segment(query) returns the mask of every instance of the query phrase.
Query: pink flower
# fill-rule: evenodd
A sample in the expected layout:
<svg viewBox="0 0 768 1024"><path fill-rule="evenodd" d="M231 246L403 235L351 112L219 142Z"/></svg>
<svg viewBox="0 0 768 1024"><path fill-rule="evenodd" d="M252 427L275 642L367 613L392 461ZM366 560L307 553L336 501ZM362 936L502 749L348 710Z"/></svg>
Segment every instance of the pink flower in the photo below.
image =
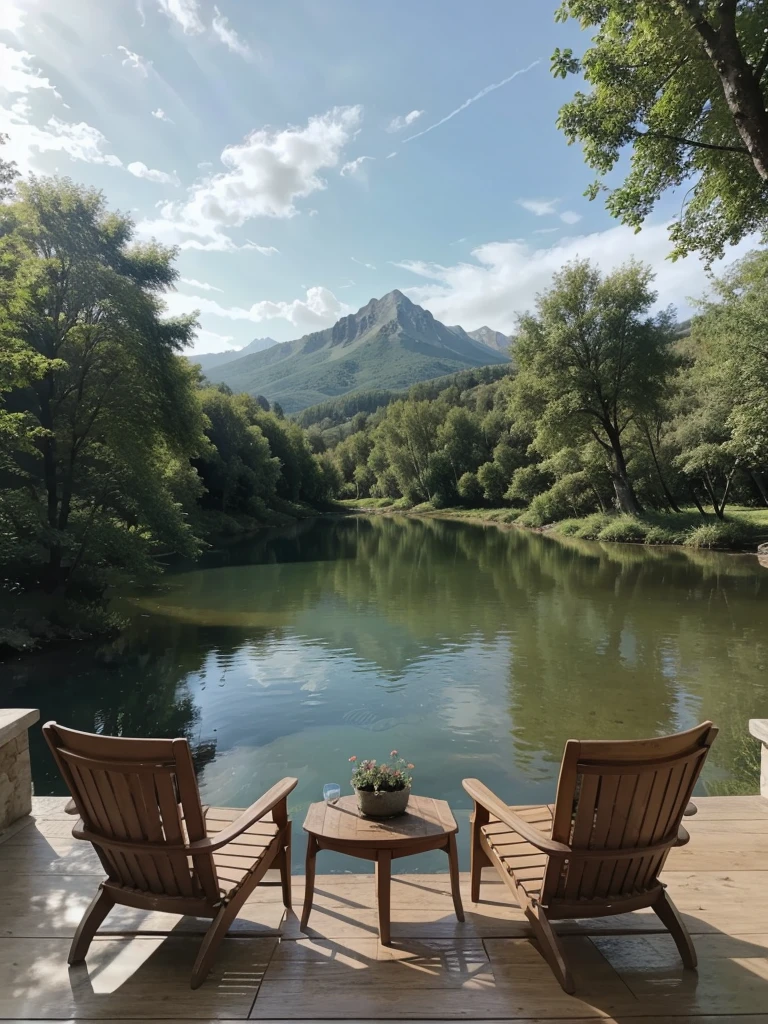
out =
<svg viewBox="0 0 768 1024"><path fill-rule="evenodd" d="M408 762L407 767L409 770L414 769L415 765L413 763L409 763Z"/></svg>
<svg viewBox="0 0 768 1024"><path fill-rule="evenodd" d="M355 762L357 761L357 757L353 755L354 756L349 757L349 762Z"/></svg>
<svg viewBox="0 0 768 1024"><path fill-rule="evenodd" d="M393 757L397 756L398 752L397 750L393 750L390 752L390 756Z"/></svg>

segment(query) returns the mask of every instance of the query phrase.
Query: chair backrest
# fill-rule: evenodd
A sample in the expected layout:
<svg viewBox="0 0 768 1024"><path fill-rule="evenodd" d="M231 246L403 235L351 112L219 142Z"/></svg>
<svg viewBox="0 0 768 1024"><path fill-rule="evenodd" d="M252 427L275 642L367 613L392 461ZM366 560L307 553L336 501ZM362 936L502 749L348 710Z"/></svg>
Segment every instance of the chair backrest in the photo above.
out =
<svg viewBox="0 0 768 1024"><path fill-rule="evenodd" d="M632 741L567 741L560 773L553 822L552 839L571 845L575 855L565 860L550 857L542 891L542 903L630 900L659 886L658 877L671 847L676 843L681 821L717 730L709 721L689 731L655 739Z"/></svg>
<svg viewBox="0 0 768 1024"><path fill-rule="evenodd" d="M93 844L112 883L147 893L217 901L219 894L211 853L190 857L186 850L189 843L206 837L204 818L189 745L186 739L133 739L98 735L68 729L49 721L42 729L83 822L85 835Z"/></svg>

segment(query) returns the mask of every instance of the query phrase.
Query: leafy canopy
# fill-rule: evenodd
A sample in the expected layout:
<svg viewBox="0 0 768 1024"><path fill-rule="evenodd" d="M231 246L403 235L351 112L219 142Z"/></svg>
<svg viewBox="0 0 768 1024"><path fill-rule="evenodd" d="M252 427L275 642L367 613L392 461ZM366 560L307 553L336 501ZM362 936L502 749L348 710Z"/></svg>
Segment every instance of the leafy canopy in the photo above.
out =
<svg viewBox="0 0 768 1024"><path fill-rule="evenodd" d="M554 51L551 71L560 78L580 73L592 89L579 92L561 108L558 123L570 142L580 142L587 162L599 175L586 194L593 198L606 189L605 178L617 167L627 145L632 147L630 168L622 183L608 191L606 206L615 217L638 229L666 189L687 184L680 215L670 227L674 258L699 249L710 261L721 255L725 246L764 226L768 212L768 79L765 74L768 63L768 0L564 0L557 13L558 20L577 19L584 29L596 28L591 45L580 59L569 49Z"/></svg>

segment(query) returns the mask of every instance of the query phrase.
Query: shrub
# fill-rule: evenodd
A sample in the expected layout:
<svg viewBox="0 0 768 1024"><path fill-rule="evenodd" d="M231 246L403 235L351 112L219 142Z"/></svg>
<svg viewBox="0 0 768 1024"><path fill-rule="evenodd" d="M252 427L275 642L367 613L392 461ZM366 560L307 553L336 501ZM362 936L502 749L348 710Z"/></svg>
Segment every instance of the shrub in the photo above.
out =
<svg viewBox="0 0 768 1024"><path fill-rule="evenodd" d="M556 531L560 534L566 536L578 536L582 525L581 521L577 520L566 520L559 524Z"/></svg>
<svg viewBox="0 0 768 1024"><path fill-rule="evenodd" d="M640 520L633 516L625 514L613 517L605 524L598 534L598 539L602 541L623 542L635 542L644 540L648 528Z"/></svg>
<svg viewBox="0 0 768 1024"><path fill-rule="evenodd" d="M686 546L709 549L736 549L745 547L750 539L750 532L744 525L733 522L717 522L719 523L702 524L690 532L685 539Z"/></svg>
<svg viewBox="0 0 768 1024"><path fill-rule="evenodd" d="M459 478L458 485L458 492L461 498L469 502L476 502L481 500L483 496L483 489L476 475L470 472L466 472Z"/></svg>

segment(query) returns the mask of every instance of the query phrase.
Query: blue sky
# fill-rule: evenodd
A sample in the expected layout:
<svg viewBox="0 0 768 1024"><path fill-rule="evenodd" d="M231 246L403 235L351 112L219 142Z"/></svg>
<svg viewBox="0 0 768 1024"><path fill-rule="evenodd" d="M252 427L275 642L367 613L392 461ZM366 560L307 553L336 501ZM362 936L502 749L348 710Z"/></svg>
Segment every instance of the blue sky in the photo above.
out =
<svg viewBox="0 0 768 1024"><path fill-rule="evenodd" d="M592 257L608 269L634 253L659 271L659 302L688 310L686 298L706 289L706 276L696 257L669 265L665 221L679 211L680 197L669 196L638 236L615 223L598 202L589 203L582 194L592 177L577 146L569 147L555 125L558 108L573 93L574 83L551 78L548 59L556 45L582 51L588 41L574 24L555 24L553 0L220 0L3 0L0 11L0 130L11 137L3 152L27 172L64 174L104 190L110 204L132 214L139 235L179 245L182 280L167 302L171 313L201 310L196 352L240 347L257 335L287 340L326 326L374 297L399 287L446 323L509 330L562 263L577 255Z"/></svg>

